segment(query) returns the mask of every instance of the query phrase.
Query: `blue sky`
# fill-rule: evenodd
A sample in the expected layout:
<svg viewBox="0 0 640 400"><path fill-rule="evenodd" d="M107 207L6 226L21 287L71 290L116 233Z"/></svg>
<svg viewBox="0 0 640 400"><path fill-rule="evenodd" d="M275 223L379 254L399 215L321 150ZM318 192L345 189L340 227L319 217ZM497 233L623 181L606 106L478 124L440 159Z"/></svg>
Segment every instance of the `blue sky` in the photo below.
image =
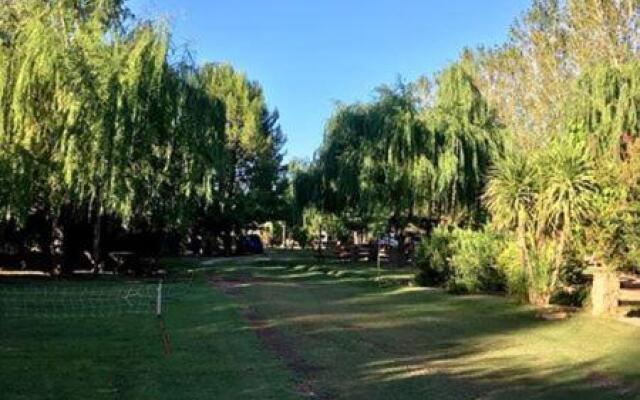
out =
<svg viewBox="0 0 640 400"><path fill-rule="evenodd" d="M131 0L129 6L138 17L167 17L172 25L176 45L189 45L199 62L213 61L229 63L263 85L270 106L279 108L283 130L288 138L287 157L311 157L322 140L324 123L330 115L336 101L350 102L371 99L375 86L393 82L400 76L410 80L422 75L430 76L457 58L464 46L499 44L505 40L510 23L526 9L530 0L266 0Z"/></svg>

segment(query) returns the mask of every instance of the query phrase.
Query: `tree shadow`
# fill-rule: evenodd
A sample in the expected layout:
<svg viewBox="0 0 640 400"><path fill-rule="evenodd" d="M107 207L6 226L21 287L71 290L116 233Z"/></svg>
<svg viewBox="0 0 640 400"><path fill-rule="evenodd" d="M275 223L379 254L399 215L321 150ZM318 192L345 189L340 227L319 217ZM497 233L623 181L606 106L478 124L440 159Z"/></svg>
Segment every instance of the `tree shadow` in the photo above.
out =
<svg viewBox="0 0 640 400"><path fill-rule="evenodd" d="M452 296L437 290L392 287L384 288L340 277L328 276L322 270L310 271L292 264L286 268L242 269L245 281L235 296L259 316L267 326L280 332L286 345L294 349L298 356L317 369L316 379L328 392L339 398L412 398L454 399L479 398L487 399L538 398L638 398L640 391L634 383L640 381L640 348L631 344L637 329L580 315L566 321L542 321L536 318L534 309L498 296Z"/></svg>

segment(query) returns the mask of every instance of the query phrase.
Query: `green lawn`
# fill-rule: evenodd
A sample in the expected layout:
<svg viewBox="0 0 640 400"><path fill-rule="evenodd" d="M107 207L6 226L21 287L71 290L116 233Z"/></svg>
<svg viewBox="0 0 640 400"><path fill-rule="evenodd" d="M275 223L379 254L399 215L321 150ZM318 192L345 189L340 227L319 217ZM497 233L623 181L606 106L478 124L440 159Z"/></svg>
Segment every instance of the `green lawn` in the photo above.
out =
<svg viewBox="0 0 640 400"><path fill-rule="evenodd" d="M309 260L283 260L214 268L211 273L233 283L224 288L234 300L244 305L281 334L278 340L295 349L295 359L304 359L307 367L297 372L318 392L328 398L384 399L399 398L468 399L639 398L640 366L640 329L615 321L594 319L588 315L578 315L567 321L552 322L536 319L534 311L507 299L494 296L453 296L434 290L394 286L393 281L402 281L404 271L384 271L383 285L373 282L378 273L373 267L338 265L321 265Z"/></svg>
<svg viewBox="0 0 640 400"><path fill-rule="evenodd" d="M0 398L4 400L23 399L216 399L282 399L297 398L292 375L283 364L264 349L252 331L248 330L235 305L228 297L212 289L203 278L196 281L188 294L166 307L165 321L173 349L171 356L164 356L159 323L153 314L103 317L48 319L23 317L0 320Z"/></svg>
<svg viewBox="0 0 640 400"><path fill-rule="evenodd" d="M319 263L310 258L278 253L271 259L218 260L203 271L190 293L167 307L166 322L173 346L173 354L164 357L158 323L152 316L49 320L23 317L0 321L0 385L3 399L75 398L134 399L194 399L297 398L392 399L415 398L442 399L598 399L640 399L640 328L583 315L559 322L539 321L532 310L497 296L451 296L439 291L407 287L410 270L378 270L372 266ZM189 265L186 260L173 265Z"/></svg>

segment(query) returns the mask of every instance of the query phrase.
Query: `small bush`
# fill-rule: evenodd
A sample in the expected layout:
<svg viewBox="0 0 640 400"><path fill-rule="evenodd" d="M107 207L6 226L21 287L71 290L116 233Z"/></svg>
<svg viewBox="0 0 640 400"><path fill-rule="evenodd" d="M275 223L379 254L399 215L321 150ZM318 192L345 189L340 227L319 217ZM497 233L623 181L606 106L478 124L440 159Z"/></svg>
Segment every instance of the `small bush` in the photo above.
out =
<svg viewBox="0 0 640 400"><path fill-rule="evenodd" d="M568 290L567 288L563 288L556 291L553 295L551 299L551 303L558 305L576 307L583 307L588 299L589 293L587 286L580 286L571 289L573 290Z"/></svg>
<svg viewBox="0 0 640 400"><path fill-rule="evenodd" d="M535 298L550 300L555 304L578 306L583 305L587 297L588 282L583 275L584 265L576 256L569 257L562 269L557 288L548 288L557 244L553 242L545 242L534 252L527 254L533 274L533 280L529 282L519 249L514 238L510 236L501 236L487 229L479 231L458 228L438 227L433 232L431 237L425 238L418 247L416 258L420 271L416 276L417 284L425 286L443 286L453 293L470 293L506 291L511 295L525 301Z"/></svg>
<svg viewBox="0 0 640 400"><path fill-rule="evenodd" d="M504 291L506 287L506 278L504 272L496 266L496 259L502 250L503 244L502 238L489 231L476 231L465 229L456 229L455 240L451 242L450 249L452 254L450 264L453 272L447 286L450 291L458 293L470 293Z"/></svg>
<svg viewBox="0 0 640 400"><path fill-rule="evenodd" d="M567 252L565 265L562 267L560 275L560 284L553 294L551 300L552 304L577 307L581 307L585 305L589 294L590 280L584 273L587 266L577 253L571 249Z"/></svg>
<svg viewBox="0 0 640 400"><path fill-rule="evenodd" d="M527 300L528 288L526 273L523 266L521 264L519 249L516 242L511 238L505 239L501 250L496 259L496 265L505 277L507 291L511 295L525 301Z"/></svg>
<svg viewBox="0 0 640 400"><path fill-rule="evenodd" d="M439 286L443 285L449 280L451 272L449 264L449 260L451 256L450 243L454 239L454 234L446 227L437 227L430 236L423 239L417 249L416 256L417 265L420 270L416 276L416 284L423 286Z"/></svg>
<svg viewBox="0 0 640 400"><path fill-rule="evenodd" d="M421 285L428 286L446 286L449 291L456 293L468 293L505 290L507 280L503 271L496 266L496 259L503 249L503 239L489 231L475 231L467 229L444 227L437 227L430 237L424 239L419 246L416 257L417 263L420 270L416 277L416 282Z"/></svg>
<svg viewBox="0 0 640 400"><path fill-rule="evenodd" d="M306 230L301 228L297 226L293 228L292 237L303 249L308 245L309 241L309 236Z"/></svg>

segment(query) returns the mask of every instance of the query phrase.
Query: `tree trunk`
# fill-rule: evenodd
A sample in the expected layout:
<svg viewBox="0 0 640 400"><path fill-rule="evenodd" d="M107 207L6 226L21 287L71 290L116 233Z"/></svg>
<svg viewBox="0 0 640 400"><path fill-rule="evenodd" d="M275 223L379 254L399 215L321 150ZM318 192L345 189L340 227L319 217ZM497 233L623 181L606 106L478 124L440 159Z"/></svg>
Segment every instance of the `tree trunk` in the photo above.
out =
<svg viewBox="0 0 640 400"><path fill-rule="evenodd" d="M538 294L535 289L535 281L534 272L528 257L528 250L526 242L526 235L524 227L520 224L517 229L518 240L518 244L520 256L520 260L522 265L526 272L527 282L527 292L528 299L531 304L535 304L539 302L539 298Z"/></svg>
<svg viewBox="0 0 640 400"><path fill-rule="evenodd" d="M593 283L591 292L592 304L592 314L596 316L607 316L616 315L618 308L618 302L620 290L620 280L618 274L611 270L602 267L593 273Z"/></svg>
<svg viewBox="0 0 640 400"><path fill-rule="evenodd" d="M282 243L281 247L283 248L286 248L286 223L283 222L282 227L283 227L282 238Z"/></svg>
<svg viewBox="0 0 640 400"><path fill-rule="evenodd" d="M224 252L226 256L230 256L232 252L232 241L231 228L227 228L225 231L223 239L224 245Z"/></svg>
<svg viewBox="0 0 640 400"><path fill-rule="evenodd" d="M64 227L60 216L54 216L51 222L51 240L49 248L52 262L53 274L61 274L64 270L65 266L64 259Z"/></svg>
<svg viewBox="0 0 640 400"><path fill-rule="evenodd" d="M560 234L558 241L558 247L554 255L554 268L547 287L545 295L547 303L544 305L549 305L551 298L556 287L559 279L560 273L562 267L564 251L567 240L566 228L563 228Z"/></svg>
<svg viewBox="0 0 640 400"><path fill-rule="evenodd" d="M455 222L455 214L457 198L457 187L458 177L456 173L452 187L452 189L450 211L452 222Z"/></svg>
<svg viewBox="0 0 640 400"><path fill-rule="evenodd" d="M318 254L319 258L321 258L323 257L322 244L322 224L319 224L318 235Z"/></svg>
<svg viewBox="0 0 640 400"><path fill-rule="evenodd" d="M400 229L398 229L398 266L404 266L406 262L405 245L405 241L404 228Z"/></svg>
<svg viewBox="0 0 640 400"><path fill-rule="evenodd" d="M102 268L101 245L102 221L102 217L97 209L94 216L93 227L92 255L94 272L99 272Z"/></svg>

